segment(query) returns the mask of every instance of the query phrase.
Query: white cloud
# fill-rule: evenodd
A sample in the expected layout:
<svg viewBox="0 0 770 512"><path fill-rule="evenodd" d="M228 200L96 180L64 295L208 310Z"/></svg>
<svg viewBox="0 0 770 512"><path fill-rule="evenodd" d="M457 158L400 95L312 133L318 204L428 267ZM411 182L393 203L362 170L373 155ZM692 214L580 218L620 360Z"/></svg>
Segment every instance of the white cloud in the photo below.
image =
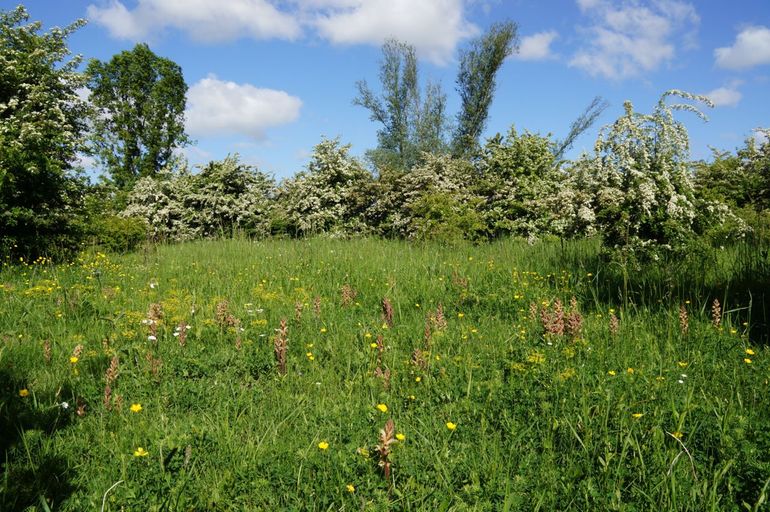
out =
<svg viewBox="0 0 770 512"><path fill-rule="evenodd" d="M416 2L412 0L332 0L326 2L315 0L315 3L343 4L345 8L331 8L318 12L313 23L322 37L336 44L366 44L379 45L388 38L394 38L414 45L419 55L439 64L448 62L458 42L478 33L478 28L465 19L463 0L421 0Z"/></svg>
<svg viewBox="0 0 770 512"><path fill-rule="evenodd" d="M737 105L742 98L742 93L737 89L737 85L730 85L732 86L720 87L704 94L706 96L713 102L715 107L723 107L721 106L733 107Z"/></svg>
<svg viewBox="0 0 770 512"><path fill-rule="evenodd" d="M260 39L274 38L293 39L301 35L301 28L298 22L293 16L278 9L266 0L219 0L215 2L207 0L140 0L136 7L130 11L120 0L110 0L109 4L101 6L89 5L87 11L88 18L107 28L113 37L134 40L140 39L168 27L175 28L185 32L193 39L204 41L225 41L245 37Z"/></svg>
<svg viewBox="0 0 770 512"><path fill-rule="evenodd" d="M298 118L302 103L300 99L283 91L259 88L249 84L241 84L219 80L215 75L210 75L190 87L187 98L186 125L187 131L193 136L225 135L240 134L256 139L263 139L267 128L291 123Z"/></svg>
<svg viewBox="0 0 770 512"><path fill-rule="evenodd" d="M592 26L580 29L589 37L590 43L576 52L568 65L580 68L595 76L602 76L613 79L622 79L640 75L656 69L665 63L671 62L676 54L675 35L682 32L685 44L691 46L692 32L700 22L695 8L689 3L677 0L653 0L646 6L637 1L603 0L577 0L579 6L584 13L592 18Z"/></svg>
<svg viewBox="0 0 770 512"><path fill-rule="evenodd" d="M738 35L732 46L717 48L714 52L717 66L724 68L737 70L746 69L761 65L770 64L770 28L763 26L753 26L744 29Z"/></svg>
<svg viewBox="0 0 770 512"><path fill-rule="evenodd" d="M135 7L129 8L120 0L102 0L101 4L88 6L87 15L93 21L107 28L113 37L132 40L141 40L170 28L179 29L194 39L206 42L226 41L244 37L259 39L297 39L309 31L334 44L369 44L378 46L391 37L413 44L420 56L437 63L447 62L451 57L459 41L477 34L479 29L466 18L467 0L220 0L139 0Z"/></svg>
<svg viewBox="0 0 770 512"><path fill-rule="evenodd" d="M556 31L551 30L537 33L530 36L523 37L521 41L518 53L513 55L514 58L520 60L542 60L556 57L551 52L550 44L559 36Z"/></svg>

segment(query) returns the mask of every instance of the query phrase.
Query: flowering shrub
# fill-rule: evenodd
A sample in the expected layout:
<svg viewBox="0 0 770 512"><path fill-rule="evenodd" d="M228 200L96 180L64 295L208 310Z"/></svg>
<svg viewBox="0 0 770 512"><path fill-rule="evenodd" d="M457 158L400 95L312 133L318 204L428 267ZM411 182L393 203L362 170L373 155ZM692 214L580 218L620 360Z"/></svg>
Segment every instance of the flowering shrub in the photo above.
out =
<svg viewBox="0 0 770 512"><path fill-rule="evenodd" d="M484 198L484 203L482 208L484 219L492 235L496 236L511 234L533 238L552 230L552 216L548 206L547 199L557 193L559 186L559 175L555 155L555 144L550 138L527 132L519 135L513 126L505 137L498 135L488 140L479 163L480 177L478 191Z"/></svg>
<svg viewBox="0 0 770 512"><path fill-rule="evenodd" d="M366 192L371 185L372 177L357 160L349 156L350 145L341 146L338 139L323 139L315 148L307 169L293 177L282 182L277 192L276 227L296 236L321 233L340 233L365 231L366 227L361 217L367 200Z"/></svg>
<svg viewBox="0 0 770 512"><path fill-rule="evenodd" d="M261 236L268 233L270 217L270 201L274 186L272 178L247 165L240 164L237 155L228 157L221 161L210 162L197 174L191 174L185 166L175 172L167 170L157 178L148 177L139 180L129 196L128 205L121 215L127 217L137 217L146 221L153 236L160 239L183 240L229 234L234 230L242 230L251 235Z"/></svg>
<svg viewBox="0 0 770 512"><path fill-rule="evenodd" d="M369 205L366 214L368 219L373 219L381 234L414 239L449 238L478 238L485 230L483 219L478 210L483 200L472 191L476 175L475 169L469 161L448 156L423 153L423 164L413 168L408 172L381 177L376 190L376 200Z"/></svg>

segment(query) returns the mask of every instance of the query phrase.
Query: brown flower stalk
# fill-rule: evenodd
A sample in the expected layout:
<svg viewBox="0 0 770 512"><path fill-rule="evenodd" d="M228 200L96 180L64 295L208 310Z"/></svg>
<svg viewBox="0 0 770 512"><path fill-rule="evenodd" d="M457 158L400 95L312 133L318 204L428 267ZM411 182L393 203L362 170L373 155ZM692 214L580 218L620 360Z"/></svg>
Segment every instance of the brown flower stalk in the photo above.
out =
<svg viewBox="0 0 770 512"><path fill-rule="evenodd" d="M679 321L680 331L683 336L688 334L689 327L688 314L687 310L684 305L680 305L679 310Z"/></svg>
<svg viewBox="0 0 770 512"><path fill-rule="evenodd" d="M580 337L582 329L583 318L578 309L578 304L576 298L573 296L570 302L570 311L567 317L566 330L571 340L576 340Z"/></svg>
<svg viewBox="0 0 770 512"><path fill-rule="evenodd" d="M301 320L302 314L304 307L302 302L301 301L297 301L294 306L295 308L295 319L298 323Z"/></svg>
<svg viewBox="0 0 770 512"><path fill-rule="evenodd" d="M720 303L718 299L714 299L711 310L712 316L712 324L715 328L719 328L721 323L722 315L722 311Z"/></svg>
<svg viewBox="0 0 770 512"><path fill-rule="evenodd" d="M186 322L181 321L176 328L176 332L178 335L178 342L181 347L186 346L186 342L187 332L188 328Z"/></svg>
<svg viewBox="0 0 770 512"><path fill-rule="evenodd" d="M613 336L617 336L617 335L619 331L619 320L617 316L613 313L611 313L610 316L609 322L609 326L610 334Z"/></svg>
<svg viewBox="0 0 770 512"><path fill-rule="evenodd" d="M352 288L349 284L344 284L341 290L342 300L342 306L347 307L353 304L354 301L357 296L356 290Z"/></svg>
<svg viewBox="0 0 770 512"><path fill-rule="evenodd" d="M286 362L288 343L288 330L287 321L285 318L280 321L280 327L276 331L277 333L274 339L274 352L278 368L279 375L286 375Z"/></svg>
<svg viewBox="0 0 770 512"><path fill-rule="evenodd" d="M393 327L393 317L394 313L393 306L387 298L383 298L382 303L382 314L383 320L388 327L391 328Z"/></svg>
<svg viewBox="0 0 770 512"><path fill-rule="evenodd" d="M315 296L314 299L313 304L314 314L316 318L320 318L321 314L321 300L320 296Z"/></svg>
<svg viewBox="0 0 770 512"><path fill-rule="evenodd" d="M438 330L442 330L447 327L447 323L443 309L443 304L439 303L436 310L435 314L433 317L434 321L434 325Z"/></svg>
<svg viewBox="0 0 770 512"><path fill-rule="evenodd" d="M391 417L386 423L383 429L380 430L379 444L377 446L377 450L380 458L378 465L383 468L384 476L390 487L391 479L391 467L392 463L389 459L391 451L391 445L396 442L395 435L395 426Z"/></svg>
<svg viewBox="0 0 770 512"><path fill-rule="evenodd" d="M43 353L46 364L50 364L52 357L52 348L50 340L45 340L43 346Z"/></svg>

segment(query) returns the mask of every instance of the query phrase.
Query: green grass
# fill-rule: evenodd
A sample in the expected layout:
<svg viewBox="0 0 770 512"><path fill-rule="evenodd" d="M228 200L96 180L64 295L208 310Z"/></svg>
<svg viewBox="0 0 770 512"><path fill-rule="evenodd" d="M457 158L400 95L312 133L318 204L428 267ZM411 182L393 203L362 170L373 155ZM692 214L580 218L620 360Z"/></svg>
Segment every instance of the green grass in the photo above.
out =
<svg viewBox="0 0 770 512"><path fill-rule="evenodd" d="M687 266L681 262L629 272L630 287L622 286L622 269L602 263L595 244L501 242L488 245L412 245L392 240L218 241L159 247L128 256L86 255L72 265L53 266L40 262L3 269L0 275L0 446L3 451L0 510L100 510L106 491L105 510L766 510L770 475L770 354L759 334L766 310L763 285L739 279L736 250L726 250ZM530 316L530 304L550 310L558 298L567 310L574 295L583 320L580 336L545 335L539 314ZM385 480L376 448L380 431L390 417L404 440L391 445L392 480ZM272 342L282 318L288 320L288 374L278 375ZM151 304L161 304L163 318L157 325L157 341L147 340L151 327L143 323ZM105 374L114 355L120 360L108 407L104 405ZM426 318L441 305L446 315L446 328L432 324L426 338ZM729 312L715 329L709 308L717 297ZM221 326L215 311L225 301L238 326ZM394 327L383 326L382 298L394 305ZM382 336L381 370L390 369L389 386L377 374L377 336ZM687 334L680 331L679 306L685 303L690 318ZM173 334L180 322L190 326L184 347ZM343 305L341 289L346 284L358 293L349 305ZM613 312L619 319L619 331L612 334L608 320ZM423 351L423 364L413 362L415 348ZM84 347L76 363L70 360L77 345Z"/></svg>

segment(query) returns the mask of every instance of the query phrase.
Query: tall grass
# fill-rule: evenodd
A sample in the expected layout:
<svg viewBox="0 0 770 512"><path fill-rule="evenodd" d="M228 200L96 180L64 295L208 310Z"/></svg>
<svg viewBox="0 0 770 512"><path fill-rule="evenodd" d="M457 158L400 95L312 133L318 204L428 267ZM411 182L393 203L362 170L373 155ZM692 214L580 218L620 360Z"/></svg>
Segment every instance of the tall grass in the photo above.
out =
<svg viewBox="0 0 770 512"><path fill-rule="evenodd" d="M0 441L4 456L0 492L1 510L94 510L160 510L741 510L766 508L770 470L770 397L768 351L755 331L757 297L765 293L761 279L741 283L738 247L630 272L629 287L621 286L624 269L604 263L593 242L533 245L511 240L488 245L418 245L395 241L314 239L305 241L218 241L159 247L122 257L91 253L70 266L51 266L44 262L1 270ZM574 337L543 325L543 319L555 315L557 299L566 313L580 314L580 332ZM282 320L286 320L286 373L279 372L275 337ZM710 316L715 297L725 308L717 323ZM392 306L392 328L385 322L384 299ZM680 328L680 307L687 312L688 330ZM435 320L440 305L447 325Z"/></svg>

